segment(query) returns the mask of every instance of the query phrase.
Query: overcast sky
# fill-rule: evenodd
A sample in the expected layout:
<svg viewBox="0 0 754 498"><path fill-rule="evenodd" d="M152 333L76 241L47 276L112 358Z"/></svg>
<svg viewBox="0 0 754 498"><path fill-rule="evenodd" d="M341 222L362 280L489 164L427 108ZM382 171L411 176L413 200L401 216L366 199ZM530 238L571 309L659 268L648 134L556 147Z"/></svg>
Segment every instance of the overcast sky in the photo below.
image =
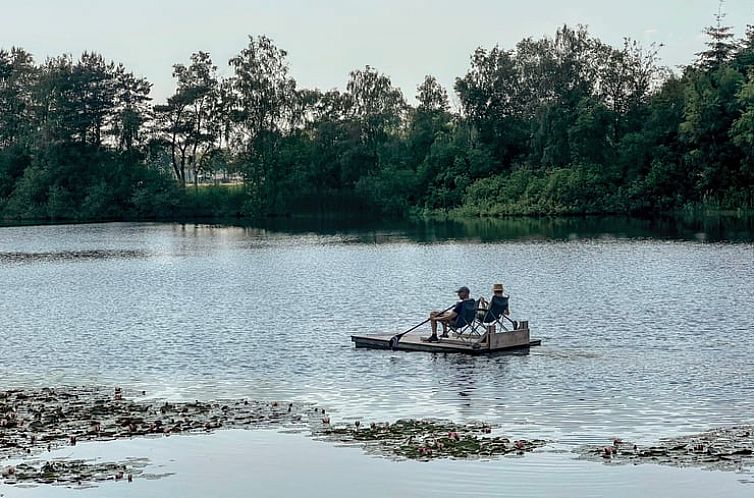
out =
<svg viewBox="0 0 754 498"><path fill-rule="evenodd" d="M77 56L84 50L101 52L105 57L125 64L128 69L154 83L153 96L160 101L173 92L172 64L186 62L193 51L208 51L222 71L227 73L227 60L247 45L247 35L267 34L280 47L288 51L291 70L300 87L344 88L350 71L368 64L389 75L411 100L424 74L434 74L447 87L468 68L469 56L477 46L491 47L496 44L511 49L522 37L552 35L561 24L587 24L594 36L618 46L626 36L648 43L665 43L661 53L665 65L687 64L704 45L703 28L714 22L718 0L639 0L618 2L601 0L435 0L276 0L117 0L4 0L0 14L0 48L23 47L41 61L48 56L70 53ZM726 0L726 23L733 25L737 34L742 35L747 24L754 24L754 0Z"/></svg>

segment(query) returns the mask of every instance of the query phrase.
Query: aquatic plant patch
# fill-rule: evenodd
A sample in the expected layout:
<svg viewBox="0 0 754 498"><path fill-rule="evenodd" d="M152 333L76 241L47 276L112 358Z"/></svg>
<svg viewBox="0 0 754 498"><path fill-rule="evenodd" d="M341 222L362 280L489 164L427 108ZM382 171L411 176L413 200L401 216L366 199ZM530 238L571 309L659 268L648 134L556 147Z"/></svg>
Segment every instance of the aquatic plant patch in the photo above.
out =
<svg viewBox="0 0 754 498"><path fill-rule="evenodd" d="M604 446L589 446L577 449L582 458L619 464L632 463L652 463L682 467L697 467L713 470L739 471L754 466L754 426L747 425L715 429L703 433L672 438L662 439L657 443L649 446L642 446L615 438L611 444Z"/></svg>
<svg viewBox="0 0 754 498"><path fill-rule="evenodd" d="M523 455L547 444L544 440L511 439L502 435L493 435L493 427L485 423L459 424L436 420L400 420L394 423L373 423L363 426L358 422L347 426L330 427L328 424L319 434L322 439L363 446L367 452L403 459L427 460L441 458L487 458L511 454Z"/></svg>
<svg viewBox="0 0 754 498"><path fill-rule="evenodd" d="M242 399L205 402L198 401L177 403L151 400L133 400L146 393L119 389L83 388L0 391L0 459L34 454L65 445L74 445L83 441L104 441L122 438L169 435L189 432L206 432L221 428L248 428L296 425L308 421L313 412L311 404L251 401Z"/></svg>
<svg viewBox="0 0 754 498"><path fill-rule="evenodd" d="M43 460L31 460L3 467L1 474L3 483L13 485L26 484L30 483L60 485L70 487L90 487L95 483L106 481L117 481L132 482L135 477L140 478L155 479L168 476L172 474L147 474L143 471L149 464L149 460L142 458L132 458L122 462L103 462L87 460L67 459Z"/></svg>

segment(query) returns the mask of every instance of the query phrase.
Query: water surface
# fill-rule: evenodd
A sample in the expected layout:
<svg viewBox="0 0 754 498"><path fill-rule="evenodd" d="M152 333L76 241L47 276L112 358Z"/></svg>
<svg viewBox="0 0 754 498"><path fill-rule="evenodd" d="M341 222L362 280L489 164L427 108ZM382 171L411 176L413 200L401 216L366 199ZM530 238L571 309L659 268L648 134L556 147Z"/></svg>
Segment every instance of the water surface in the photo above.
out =
<svg viewBox="0 0 754 498"><path fill-rule="evenodd" d="M691 468L681 469L648 465L604 465L564 458L560 455L543 453L517 457L506 457L498 461L460 461L444 460L425 463L410 461L395 462L383 459L364 457L358 448L336 447L295 434L279 434L268 431L224 431L208 436L167 438L83 444L53 453L53 457L108 461L124 461L137 455L152 462L143 472L157 476L166 476L155 480L136 477L133 482L109 482L90 489L69 489L45 486L23 489L14 488L8 496L23 498L59 498L120 497L157 498L183 496L241 498L252 496L279 498L306 496L325 496L329 498L438 497L487 497L492 496L586 498L663 496L744 498L751 495L752 484L745 482L747 478L730 473L715 473Z"/></svg>
<svg viewBox="0 0 754 498"><path fill-rule="evenodd" d="M730 230L723 225L691 225L671 230L641 221L564 222L543 219L538 232L536 222L469 225L447 223L381 227L279 226L265 228L164 224L114 224L0 228L0 376L4 387L74 384L116 384L145 389L152 396L186 399L228 397L312 401L334 409L333 421L361 419L366 421L431 416L459 421L489 420L517 436L552 439L551 448L569 450L581 444L607 441L614 436L643 441L752 420L754 331L754 245L746 223ZM467 284L476 297L501 280L511 295L513 318L529 320L533 335L544 343L527 353L472 357L353 349L351 333L401 331L422 320L430 309L445 308L454 301L453 289Z"/></svg>

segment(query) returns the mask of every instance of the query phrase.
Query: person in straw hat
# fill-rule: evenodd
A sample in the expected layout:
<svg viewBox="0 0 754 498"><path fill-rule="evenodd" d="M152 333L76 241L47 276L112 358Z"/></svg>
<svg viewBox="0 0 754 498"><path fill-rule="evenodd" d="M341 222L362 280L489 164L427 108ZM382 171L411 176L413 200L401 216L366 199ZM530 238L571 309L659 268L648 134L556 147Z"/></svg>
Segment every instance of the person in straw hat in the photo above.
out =
<svg viewBox="0 0 754 498"><path fill-rule="evenodd" d="M504 299L509 299L509 296L505 294L504 287L502 283L495 283L492 288L493 296L498 296ZM480 299L480 308L488 309L489 303L482 296ZM510 309L508 304L506 301L506 306L504 312L505 315L510 315Z"/></svg>
<svg viewBox="0 0 754 498"><path fill-rule="evenodd" d="M493 295L489 303L483 297L479 299L478 314L479 320L486 323L494 322L501 314L508 316L510 315L509 298L505 293L504 287L502 283L495 283L493 286ZM495 333L495 324L488 326L488 332Z"/></svg>

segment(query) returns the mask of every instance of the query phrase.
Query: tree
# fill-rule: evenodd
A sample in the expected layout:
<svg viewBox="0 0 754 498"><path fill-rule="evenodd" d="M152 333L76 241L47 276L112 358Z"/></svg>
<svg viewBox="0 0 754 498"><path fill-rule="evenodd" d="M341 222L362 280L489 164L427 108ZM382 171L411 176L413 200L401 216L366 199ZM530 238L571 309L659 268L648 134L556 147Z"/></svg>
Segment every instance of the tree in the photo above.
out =
<svg viewBox="0 0 754 498"><path fill-rule="evenodd" d="M360 134L357 124L351 119L353 103L350 95L336 90L332 90L323 93L318 91L310 94L309 118L305 127L306 133L311 141L311 151L305 184L313 186L322 210L324 193L345 189L351 179L348 174L344 173L350 156L347 151L356 148L360 143Z"/></svg>
<svg viewBox="0 0 754 498"><path fill-rule="evenodd" d="M115 106L111 132L119 150L131 153L137 146L146 145L146 135L142 133L146 124L151 118L151 109L149 105L151 99L150 95L152 84L145 79L135 77L133 73L127 72L122 66L118 66L115 76Z"/></svg>
<svg viewBox="0 0 754 498"><path fill-rule="evenodd" d="M747 207L754 207L754 72L750 72L747 81L741 88L737 95L737 99L743 109L743 111L739 118L735 120L730 130L730 135L733 142L743 152L743 160L741 161L740 176L740 185L742 191L746 192L747 203Z"/></svg>
<svg viewBox="0 0 754 498"><path fill-rule="evenodd" d="M427 75L424 80L417 88L417 93L416 97L419 104L416 110L421 113L431 114L444 113L449 111L449 105L447 91L440 85L435 77L431 75Z"/></svg>
<svg viewBox="0 0 754 498"><path fill-rule="evenodd" d="M495 46L489 51L478 47L471 57L471 67L464 77L456 79L455 88L460 100L464 117L474 126L481 142L491 148L501 170L516 161L525 151L524 145L526 141L526 115L527 105L522 97L520 72L515 60L515 52Z"/></svg>
<svg viewBox="0 0 754 498"><path fill-rule="evenodd" d="M416 100L420 103L410 114L407 138L408 146L408 161L410 166L415 169L426 157L432 144L440 133L450 132L450 125L453 117L449 110L449 104L446 90L439 84L434 76L427 75L424 80L417 88Z"/></svg>
<svg viewBox="0 0 754 498"><path fill-rule="evenodd" d="M245 157L245 177L252 201L247 210L257 215L266 209L276 187L275 169L275 156L281 132L287 128L291 121L291 112L295 96L296 82L289 75L289 68L286 60L287 52L275 46L271 40L265 36L249 37L249 44L240 54L229 61L235 75L230 80L230 86L233 92L233 106L230 112L237 134L237 145L243 150Z"/></svg>
<svg viewBox="0 0 754 498"><path fill-rule="evenodd" d="M35 83L38 73L31 54L19 48L13 48L9 51L0 50L0 148L5 148L17 143L27 131L32 122L33 102L31 90Z"/></svg>
<svg viewBox="0 0 754 498"><path fill-rule="evenodd" d="M754 25L747 25L746 32L743 39L739 41L737 49L732 61L732 65L740 72L744 73L744 74L754 66Z"/></svg>
<svg viewBox="0 0 754 498"><path fill-rule="evenodd" d="M739 153L729 139L729 131L740 110L737 97L744 78L727 64L706 71L698 69L688 74L687 79L684 119L680 126L681 133L680 137L689 147L685 161L696 174L696 186L702 200L720 199L722 193L734 184L735 172L739 163Z"/></svg>
<svg viewBox="0 0 754 498"><path fill-rule="evenodd" d="M734 35L732 31L732 26L722 25L725 14L722 10L724 2L720 0L717 14L715 16L716 21L715 25L706 27L704 32L708 37L707 46L707 50L697 53L697 64L700 68L709 70L714 69L731 60L738 45L733 41Z"/></svg>
<svg viewBox="0 0 754 498"><path fill-rule="evenodd" d="M31 55L21 48L13 48L9 51L0 50L0 211L31 160L29 142L34 126L34 102L31 91L36 82L38 72Z"/></svg>
<svg viewBox="0 0 754 498"><path fill-rule="evenodd" d="M187 110L190 103L183 94L176 94L167 99L166 104L154 106L156 126L156 141L167 145L170 149L171 165L176 178L184 188L186 184L186 166L191 142L188 138L194 129Z"/></svg>
<svg viewBox="0 0 754 498"><path fill-rule="evenodd" d="M219 111L219 84L216 74L217 67L213 64L208 52L198 52L191 55L191 63L188 67L181 64L174 66L174 75L178 81L177 93L182 96L182 100L186 105L185 119L189 129L186 135L189 165L191 165L194 185L197 186L198 178L204 159L209 160L212 152L217 146L222 123Z"/></svg>
<svg viewBox="0 0 754 498"><path fill-rule="evenodd" d="M390 78L367 65L365 69L352 71L347 86L347 91L352 102L352 113L361 125L361 138L364 145L372 152L376 151L376 146L386 138L386 134L397 129L401 124L406 105L400 90L392 86Z"/></svg>

